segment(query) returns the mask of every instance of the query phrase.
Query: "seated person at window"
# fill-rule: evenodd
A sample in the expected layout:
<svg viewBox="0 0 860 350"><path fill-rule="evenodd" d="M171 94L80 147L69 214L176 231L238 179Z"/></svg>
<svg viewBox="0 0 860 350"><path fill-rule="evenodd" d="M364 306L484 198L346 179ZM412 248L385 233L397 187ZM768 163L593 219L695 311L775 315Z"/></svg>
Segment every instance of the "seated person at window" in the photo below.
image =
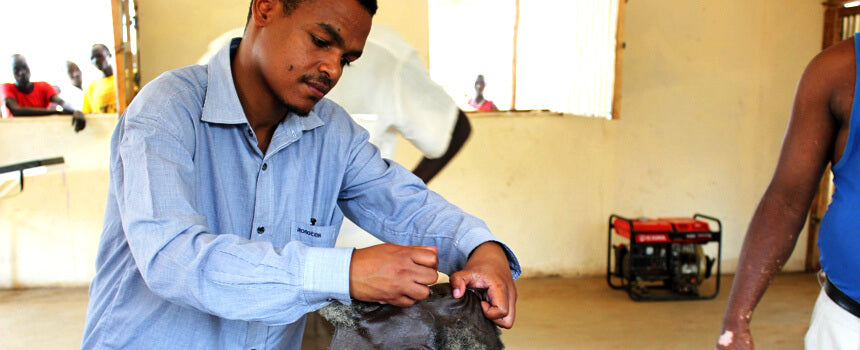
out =
<svg viewBox="0 0 860 350"><path fill-rule="evenodd" d="M116 87L114 77L112 64L110 60L111 54L108 48L102 44L96 44L92 46L91 56L91 60L94 66L102 72L104 77L91 82L84 94L83 113L117 113L117 106Z"/></svg>
<svg viewBox="0 0 860 350"><path fill-rule="evenodd" d="M476 109L476 111L498 111L498 109L493 102L484 98L483 93L485 86L484 75L478 75L475 84L476 96L468 101L468 104L472 107Z"/></svg>
<svg viewBox="0 0 860 350"><path fill-rule="evenodd" d="M57 114L73 114L72 121L75 131L81 131L85 126L85 120L83 114L61 99L51 85L45 82L30 82L30 70L25 57L16 53L12 58L13 73L16 83L9 83L3 84L3 98L10 116L41 116ZM60 111L47 108L52 103L62 107Z"/></svg>
<svg viewBox="0 0 860 350"><path fill-rule="evenodd" d="M57 85L59 95L74 108L78 110L82 110L84 95L82 84L82 73L79 67L73 61L66 61L65 65L69 80Z"/></svg>

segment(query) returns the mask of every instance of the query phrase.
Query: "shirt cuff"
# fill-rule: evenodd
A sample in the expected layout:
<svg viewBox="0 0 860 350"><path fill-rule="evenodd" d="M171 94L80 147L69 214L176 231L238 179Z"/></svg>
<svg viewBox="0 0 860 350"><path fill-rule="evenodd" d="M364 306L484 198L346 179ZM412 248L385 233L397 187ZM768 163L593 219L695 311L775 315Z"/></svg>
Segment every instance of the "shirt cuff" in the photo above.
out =
<svg viewBox="0 0 860 350"><path fill-rule="evenodd" d="M349 278L350 265L353 248L328 248L308 247L305 264L303 281L304 295L309 305L330 301L336 299L346 304L350 303Z"/></svg>
<svg viewBox="0 0 860 350"><path fill-rule="evenodd" d="M473 250L482 244L490 241L498 243L505 253L509 264L513 279L517 280L522 273L521 267L516 257L511 249L503 243L501 242L488 230L481 228L477 228L471 230L458 241L457 246L458 250L465 256L467 261Z"/></svg>

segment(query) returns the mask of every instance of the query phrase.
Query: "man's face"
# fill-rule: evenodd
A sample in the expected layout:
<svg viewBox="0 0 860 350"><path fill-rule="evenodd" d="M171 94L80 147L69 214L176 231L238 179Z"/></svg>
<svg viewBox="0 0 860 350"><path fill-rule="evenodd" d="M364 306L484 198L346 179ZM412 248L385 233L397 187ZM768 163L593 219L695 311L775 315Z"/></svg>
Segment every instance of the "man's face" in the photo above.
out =
<svg viewBox="0 0 860 350"><path fill-rule="evenodd" d="M13 59L13 74L15 78L17 86L26 85L29 83L30 75L30 70L27 63L26 59L22 57L17 57Z"/></svg>
<svg viewBox="0 0 860 350"><path fill-rule="evenodd" d="M80 88L82 84L82 75L80 70L78 66L72 62L67 65L67 72L71 82L76 87Z"/></svg>
<svg viewBox="0 0 860 350"><path fill-rule="evenodd" d="M484 79L482 77L478 77L475 82L475 88L478 93L482 93L484 89L485 85Z"/></svg>
<svg viewBox="0 0 860 350"><path fill-rule="evenodd" d="M91 54L91 61L93 65L97 67L101 71L103 71L111 66L109 59L111 56L102 46L97 46L92 49Z"/></svg>
<svg viewBox="0 0 860 350"><path fill-rule="evenodd" d="M272 9L268 13L269 19L259 33L258 41L252 51L266 84L274 96L299 115L307 115L318 101L334 86L341 76L344 65L357 59L362 51L371 26L371 14L355 0L340 1L336 0L315 0L302 2L291 14L285 15L280 1L274 0Z"/></svg>

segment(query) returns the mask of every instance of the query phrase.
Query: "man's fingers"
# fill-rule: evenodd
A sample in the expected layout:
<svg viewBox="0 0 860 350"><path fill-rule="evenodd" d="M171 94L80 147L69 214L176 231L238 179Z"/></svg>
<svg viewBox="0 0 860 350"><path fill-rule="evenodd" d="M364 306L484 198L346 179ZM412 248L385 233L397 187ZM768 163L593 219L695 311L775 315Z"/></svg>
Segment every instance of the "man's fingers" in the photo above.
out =
<svg viewBox="0 0 860 350"><path fill-rule="evenodd" d="M429 296L430 292L428 285L435 283L439 277L436 269L438 265L437 248L433 247L409 247L383 244L366 248L357 249L353 252L350 269L350 295L356 299L366 301L380 301L399 306L410 306L417 300L424 300Z"/></svg>
<svg viewBox="0 0 860 350"><path fill-rule="evenodd" d="M495 324L503 328L508 329L512 328L514 322L515 316L513 312L512 312L505 316L506 317L500 319L492 320Z"/></svg>
<svg viewBox="0 0 860 350"><path fill-rule="evenodd" d="M508 329L512 328L515 320L516 312L516 308L517 294L515 288L508 288L508 308L506 316L500 319L494 320L494 322L501 327Z"/></svg>
<svg viewBox="0 0 860 350"><path fill-rule="evenodd" d="M421 266L418 266L418 269L415 274L413 278L414 282L425 286L433 284L437 282L439 275L435 269L425 267Z"/></svg>
<svg viewBox="0 0 860 350"><path fill-rule="evenodd" d="M393 300L388 304L390 304L399 307L409 307L415 304L416 300L410 298L406 296L402 296L398 298Z"/></svg>
<svg viewBox="0 0 860 350"><path fill-rule="evenodd" d="M482 302L482 307L484 311L486 317L491 320L496 324L501 327L508 329L512 328L515 318L515 307L509 304L507 310L490 304L486 302Z"/></svg>
<svg viewBox="0 0 860 350"><path fill-rule="evenodd" d="M82 115L79 116L75 113L71 119L71 123L73 127L75 132L79 132L85 128L86 122Z"/></svg>
<svg viewBox="0 0 860 350"><path fill-rule="evenodd" d="M430 251L437 255L438 252L438 247L434 246L415 246L413 247L418 248Z"/></svg>
<svg viewBox="0 0 860 350"><path fill-rule="evenodd" d="M409 287L404 291L405 296L413 300L414 301L423 300L428 298L430 294L430 288L426 285L416 283Z"/></svg>
<svg viewBox="0 0 860 350"><path fill-rule="evenodd" d="M508 329L512 328L515 317L515 306L510 303L514 302L515 297L511 298L509 295L502 304L496 305L491 296L491 302L483 301L480 303L485 317L500 327Z"/></svg>
<svg viewBox="0 0 860 350"><path fill-rule="evenodd" d="M450 276L449 281L453 289L454 298L459 298L463 296L467 287L480 288L487 288L487 296L489 300L480 302L485 317L491 320L500 327L508 329L512 327L515 319L515 305L517 297L515 287L502 283L495 283L479 278L475 280L475 275L467 272L460 271Z"/></svg>
<svg viewBox="0 0 860 350"><path fill-rule="evenodd" d="M484 311L485 317L492 320L500 319L506 317L508 314L508 304L500 305L496 305L491 302L488 307Z"/></svg>
<svg viewBox="0 0 860 350"><path fill-rule="evenodd" d="M438 248L434 247L418 246L413 248L410 252L410 257L413 263L417 265L413 273L413 281L426 286L427 285L435 283L438 278L437 267L438 269Z"/></svg>
<svg viewBox="0 0 860 350"><path fill-rule="evenodd" d="M488 301L482 301L482 309L486 318L488 318L501 327L508 329L512 327L515 319L515 313L516 293L515 289L510 289L506 284L499 284L494 286L490 286L487 291Z"/></svg>
<svg viewBox="0 0 860 350"><path fill-rule="evenodd" d="M419 265L431 268L435 270L438 269L438 248L434 247L419 246L411 252L411 257L413 262Z"/></svg>
<svg viewBox="0 0 860 350"><path fill-rule="evenodd" d="M509 306L507 286L501 284L499 285L490 287L487 292L489 298L489 302L491 306L485 313L486 317L492 319L496 319L504 317L508 314Z"/></svg>
<svg viewBox="0 0 860 350"><path fill-rule="evenodd" d="M449 277L449 282L451 285L453 290L453 294L454 298L459 298L463 296L468 284L462 273L457 272Z"/></svg>

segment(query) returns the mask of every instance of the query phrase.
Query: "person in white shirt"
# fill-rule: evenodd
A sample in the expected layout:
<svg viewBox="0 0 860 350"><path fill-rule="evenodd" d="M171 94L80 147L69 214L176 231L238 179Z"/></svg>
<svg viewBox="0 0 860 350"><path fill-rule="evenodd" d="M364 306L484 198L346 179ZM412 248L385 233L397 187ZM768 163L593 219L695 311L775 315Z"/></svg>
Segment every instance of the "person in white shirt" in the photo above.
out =
<svg viewBox="0 0 860 350"><path fill-rule="evenodd" d="M383 159L394 157L398 132L422 152L425 156L412 172L427 184L451 159L459 150L470 134L471 130L468 120L450 96L437 84L431 80L429 72L417 52L393 27L383 24L373 24L361 58L345 69L342 78L327 96L347 110L360 125L370 132L370 142L379 147ZM381 242L366 233L353 223L345 219L336 246L364 247ZM367 93L354 93L361 90Z"/></svg>
<svg viewBox="0 0 860 350"><path fill-rule="evenodd" d="M82 90L82 74L80 69L73 61L66 61L66 67L69 78L67 82L62 83L57 86L59 95L73 107L77 110L82 110L84 97L84 93Z"/></svg>

